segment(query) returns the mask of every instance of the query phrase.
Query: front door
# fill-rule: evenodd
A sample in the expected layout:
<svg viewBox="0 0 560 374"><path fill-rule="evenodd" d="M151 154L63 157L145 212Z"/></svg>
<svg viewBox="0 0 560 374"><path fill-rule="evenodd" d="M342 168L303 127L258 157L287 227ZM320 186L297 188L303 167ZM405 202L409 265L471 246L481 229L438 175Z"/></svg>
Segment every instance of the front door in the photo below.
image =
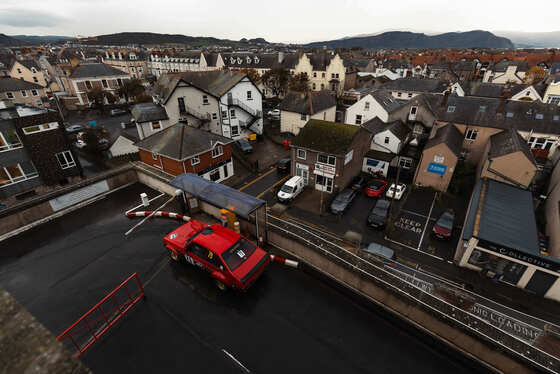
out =
<svg viewBox="0 0 560 374"><path fill-rule="evenodd" d="M296 164L296 174L297 176L301 176L303 179L304 185L308 185L309 180L309 166L297 163Z"/></svg>

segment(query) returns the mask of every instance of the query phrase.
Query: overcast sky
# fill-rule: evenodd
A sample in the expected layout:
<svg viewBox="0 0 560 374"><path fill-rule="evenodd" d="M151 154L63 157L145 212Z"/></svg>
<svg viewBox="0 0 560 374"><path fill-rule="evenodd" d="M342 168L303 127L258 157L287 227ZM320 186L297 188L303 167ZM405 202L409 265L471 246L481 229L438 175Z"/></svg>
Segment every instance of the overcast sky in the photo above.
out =
<svg viewBox="0 0 560 374"><path fill-rule="evenodd" d="M546 10L532 13L526 1L512 0L457 1L429 0L420 1L330 0L307 1L303 0L262 1L234 0L208 0L202 1L178 0L0 0L0 33L11 35L15 34L89 36L127 31L141 31L183 34L193 36L209 36L232 39L263 37L271 42L303 42L327 40L360 34L367 34L389 30L407 30L429 32L467 31L475 29L543 32L560 30L557 15L560 8L560 2L546 2Z"/></svg>

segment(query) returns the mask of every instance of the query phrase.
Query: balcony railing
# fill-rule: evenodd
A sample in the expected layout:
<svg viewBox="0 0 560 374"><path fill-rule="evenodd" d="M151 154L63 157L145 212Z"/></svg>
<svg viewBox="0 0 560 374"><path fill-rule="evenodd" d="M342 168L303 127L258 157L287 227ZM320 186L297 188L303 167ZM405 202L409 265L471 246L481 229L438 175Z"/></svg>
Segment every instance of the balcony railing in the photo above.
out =
<svg viewBox="0 0 560 374"><path fill-rule="evenodd" d="M254 109L245 104L245 103L237 98L233 98L229 99L228 97L228 105L238 106L240 108L254 117L262 117L262 112L259 110Z"/></svg>
<svg viewBox="0 0 560 374"><path fill-rule="evenodd" d="M203 121L210 121L211 117L210 113L202 113L192 108L185 105L185 107L184 108L180 108L180 114L188 114L194 117Z"/></svg>

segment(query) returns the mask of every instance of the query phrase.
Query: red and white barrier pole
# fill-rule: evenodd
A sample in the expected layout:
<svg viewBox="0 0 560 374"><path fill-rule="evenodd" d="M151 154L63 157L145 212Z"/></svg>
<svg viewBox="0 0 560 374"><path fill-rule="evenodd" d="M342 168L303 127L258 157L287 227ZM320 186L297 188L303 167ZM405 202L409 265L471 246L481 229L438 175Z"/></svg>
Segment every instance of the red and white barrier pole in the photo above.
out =
<svg viewBox="0 0 560 374"><path fill-rule="evenodd" d="M128 217L144 217L148 216L165 217L177 219L182 220L186 222L190 221L191 217L176 213L160 211L139 211L137 212L130 212L126 213L127 218Z"/></svg>
<svg viewBox="0 0 560 374"><path fill-rule="evenodd" d="M271 254L270 256L272 261L285 265L290 267L297 268L299 264L298 262Z"/></svg>

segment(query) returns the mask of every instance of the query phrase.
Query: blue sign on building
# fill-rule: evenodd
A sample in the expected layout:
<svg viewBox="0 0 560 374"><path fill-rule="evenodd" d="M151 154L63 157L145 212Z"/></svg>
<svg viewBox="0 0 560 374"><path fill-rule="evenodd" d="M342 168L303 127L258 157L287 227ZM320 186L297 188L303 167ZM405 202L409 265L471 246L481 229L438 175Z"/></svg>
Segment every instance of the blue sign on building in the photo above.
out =
<svg viewBox="0 0 560 374"><path fill-rule="evenodd" d="M89 121L89 123L90 127L95 128L97 124L97 122L95 121Z"/></svg>
<svg viewBox="0 0 560 374"><path fill-rule="evenodd" d="M430 172L437 174L444 175L446 171L447 166L442 164L434 163L433 162L429 164L427 171Z"/></svg>

